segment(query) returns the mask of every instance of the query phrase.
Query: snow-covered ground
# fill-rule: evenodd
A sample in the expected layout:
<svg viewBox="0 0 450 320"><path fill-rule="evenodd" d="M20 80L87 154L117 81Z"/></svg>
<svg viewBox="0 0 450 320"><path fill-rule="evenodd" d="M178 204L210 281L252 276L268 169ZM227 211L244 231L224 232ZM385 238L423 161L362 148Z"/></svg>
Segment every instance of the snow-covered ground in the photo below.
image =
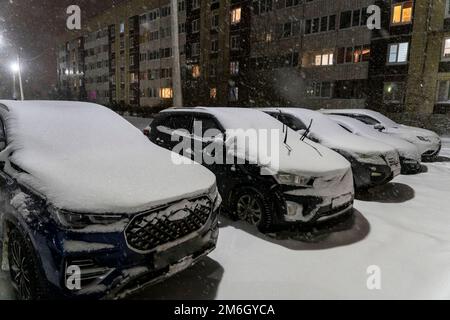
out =
<svg viewBox="0 0 450 320"><path fill-rule="evenodd" d="M391 183L360 197L355 206L357 210L354 224L343 225L332 233L318 236L302 237L288 233L272 237L262 235L246 225L222 219L221 233L217 249L199 264L163 283L154 286L133 298L142 299L350 299L450 299L450 138L446 138L439 162L425 164L425 172L417 175L399 176ZM381 290L371 290L367 289L367 269L371 266L377 266L381 272ZM0 299L14 298L7 275L0 272Z"/></svg>

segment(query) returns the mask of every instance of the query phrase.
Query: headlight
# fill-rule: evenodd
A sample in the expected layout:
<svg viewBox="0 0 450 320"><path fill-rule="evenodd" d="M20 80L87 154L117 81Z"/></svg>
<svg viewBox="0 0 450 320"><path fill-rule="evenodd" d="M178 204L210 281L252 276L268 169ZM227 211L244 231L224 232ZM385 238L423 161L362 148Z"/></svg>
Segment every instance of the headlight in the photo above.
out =
<svg viewBox="0 0 450 320"><path fill-rule="evenodd" d="M57 222L64 227L69 228L79 229L84 228L91 225L110 225L114 223L118 222L124 219L124 215L111 215L75 213L64 210L58 209L52 206L48 206L48 211Z"/></svg>
<svg viewBox="0 0 450 320"><path fill-rule="evenodd" d="M383 159L381 155L377 155L361 153L362 154L356 154L355 156L356 160L361 162L370 164L379 165L386 165L386 161Z"/></svg>
<svg viewBox="0 0 450 320"><path fill-rule="evenodd" d="M286 174L279 174L274 176L277 182L282 185L300 186L305 187L312 187L314 182L313 178L297 176L298 175Z"/></svg>
<svg viewBox="0 0 450 320"><path fill-rule="evenodd" d="M208 196L211 200L215 200L218 194L218 188L216 184L214 184L208 191Z"/></svg>
<svg viewBox="0 0 450 320"><path fill-rule="evenodd" d="M417 136L418 139L424 142L431 142L428 138L421 136Z"/></svg>

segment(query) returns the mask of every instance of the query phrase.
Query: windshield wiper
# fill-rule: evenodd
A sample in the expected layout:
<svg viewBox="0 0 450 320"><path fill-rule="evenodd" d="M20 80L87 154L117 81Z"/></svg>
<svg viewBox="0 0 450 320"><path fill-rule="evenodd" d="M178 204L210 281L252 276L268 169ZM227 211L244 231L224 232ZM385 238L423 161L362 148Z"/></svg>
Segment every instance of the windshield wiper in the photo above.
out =
<svg viewBox="0 0 450 320"><path fill-rule="evenodd" d="M287 149L289 154L292 152L292 147L287 143L288 135L288 128L286 124L281 121L280 121L283 125L283 133L285 134L283 143L284 145ZM282 115L282 111L278 109L280 115Z"/></svg>
<svg viewBox="0 0 450 320"><path fill-rule="evenodd" d="M307 129L304 133L301 138L301 141L304 141L305 139L309 134L310 133L313 122L313 119L311 119L310 123Z"/></svg>

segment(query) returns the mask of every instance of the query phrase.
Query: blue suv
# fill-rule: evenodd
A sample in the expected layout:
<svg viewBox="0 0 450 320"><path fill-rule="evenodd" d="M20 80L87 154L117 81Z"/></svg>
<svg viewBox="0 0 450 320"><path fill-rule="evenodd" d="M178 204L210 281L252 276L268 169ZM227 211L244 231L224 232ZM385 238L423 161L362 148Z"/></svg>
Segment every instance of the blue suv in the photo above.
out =
<svg viewBox="0 0 450 320"><path fill-rule="evenodd" d="M214 249L218 236L218 209L222 199L217 190L215 176L202 166L181 161L181 157L152 143L138 130L122 118L106 108L90 103L41 101L37 102L0 101L0 236L2 247L2 266L9 271L19 299L76 298L120 298L168 277L187 268Z"/></svg>

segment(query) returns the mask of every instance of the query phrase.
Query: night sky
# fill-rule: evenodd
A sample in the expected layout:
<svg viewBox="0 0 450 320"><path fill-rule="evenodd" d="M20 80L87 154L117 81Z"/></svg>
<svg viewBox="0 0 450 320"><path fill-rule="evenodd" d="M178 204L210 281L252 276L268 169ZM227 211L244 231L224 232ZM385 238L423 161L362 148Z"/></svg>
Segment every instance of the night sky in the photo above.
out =
<svg viewBox="0 0 450 320"><path fill-rule="evenodd" d="M67 7L74 4L79 5L82 11L82 19L86 19L126 0L6 0L0 0L0 33L7 37L16 47L21 48L23 59L23 71L25 92L26 98L45 98L48 92L56 82L56 46L60 44L58 40L66 31ZM10 89L12 85L11 74L8 67L12 59L5 48L0 48L0 98L11 98Z"/></svg>

